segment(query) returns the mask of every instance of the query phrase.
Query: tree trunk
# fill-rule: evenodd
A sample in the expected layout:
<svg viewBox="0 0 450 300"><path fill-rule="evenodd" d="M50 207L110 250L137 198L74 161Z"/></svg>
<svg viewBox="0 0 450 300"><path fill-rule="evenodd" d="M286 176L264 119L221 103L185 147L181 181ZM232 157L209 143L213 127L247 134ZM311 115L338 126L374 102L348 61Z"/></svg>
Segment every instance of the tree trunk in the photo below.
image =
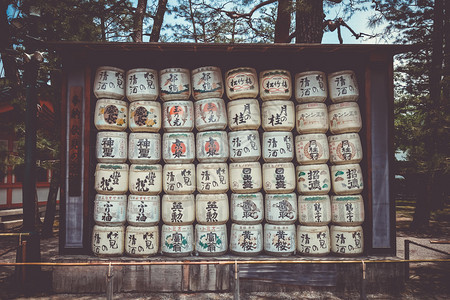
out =
<svg viewBox="0 0 450 300"><path fill-rule="evenodd" d="M55 217L56 209L56 203L60 182L59 173L59 169L53 169L52 174L47 202L42 235L44 238L53 236L53 225Z"/></svg>
<svg viewBox="0 0 450 300"><path fill-rule="evenodd" d="M150 38L150 42L158 42L160 37L160 34L165 14L167 9L167 1L169 0L159 0L158 2L158 6L156 14L154 17L154 20L151 34Z"/></svg>
<svg viewBox="0 0 450 300"><path fill-rule="evenodd" d="M278 5L277 18L275 26L275 38L274 43L288 43L291 41L289 40L291 21L291 0L279 0Z"/></svg>
<svg viewBox="0 0 450 300"><path fill-rule="evenodd" d="M143 41L143 24L144 16L146 12L147 4L147 0L138 0L136 11L133 17L134 21L133 30L133 38L134 42L142 43Z"/></svg>
<svg viewBox="0 0 450 300"><path fill-rule="evenodd" d="M414 186L416 190L416 202L415 209L411 226L412 229L419 230L428 227L429 223L430 216L431 210L431 205L432 189L434 178L433 174L427 173L422 174L416 174L414 182Z"/></svg>
<svg viewBox="0 0 450 300"><path fill-rule="evenodd" d="M323 0L296 0L296 43L321 43L323 34L323 22L324 18L323 7Z"/></svg>

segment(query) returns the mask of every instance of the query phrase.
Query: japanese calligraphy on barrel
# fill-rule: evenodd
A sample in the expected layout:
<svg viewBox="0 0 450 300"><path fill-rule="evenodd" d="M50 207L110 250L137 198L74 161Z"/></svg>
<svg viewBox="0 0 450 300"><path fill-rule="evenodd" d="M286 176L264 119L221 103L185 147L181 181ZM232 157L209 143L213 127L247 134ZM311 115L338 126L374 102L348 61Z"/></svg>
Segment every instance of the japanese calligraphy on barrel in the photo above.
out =
<svg viewBox="0 0 450 300"><path fill-rule="evenodd" d="M298 195L298 201L299 223L303 225L309 225L313 226L326 225L330 223L331 219L331 210L330 197L327 195L315 195L311 196L307 195Z"/></svg>
<svg viewBox="0 0 450 300"><path fill-rule="evenodd" d="M363 177L361 168L359 164L346 164L344 165L335 165L331 166L331 177L333 188L333 192L338 195L352 195L359 194L362 192L364 184L363 181Z"/></svg>
<svg viewBox="0 0 450 300"><path fill-rule="evenodd" d="M224 130L228 123L226 107L224 100L220 98L206 98L208 99L199 100L194 103L195 119L195 126L198 131L217 130Z"/></svg>
<svg viewBox="0 0 450 300"><path fill-rule="evenodd" d="M219 225L210 225L196 224L195 229L195 237L196 242L195 244L195 248L199 255L204 256L218 256L222 255L226 253L228 248L228 244L227 229L225 224Z"/></svg>
<svg viewBox="0 0 450 300"><path fill-rule="evenodd" d="M162 150L163 160L167 163L173 164L178 163L190 163L194 161L195 157L195 151L194 134L191 132L183 132L179 133L164 133L162 140Z"/></svg>
<svg viewBox="0 0 450 300"><path fill-rule="evenodd" d="M362 127L362 122L361 118L360 111L358 104L354 102L343 102L341 103L333 104L328 107L328 115L330 127L330 132L333 134L338 134L352 132L359 132Z"/></svg>
<svg viewBox="0 0 450 300"><path fill-rule="evenodd" d="M98 194L95 196L94 207L94 220L96 224L104 226L117 226L124 225L126 220L126 213L127 199L126 195L106 195Z"/></svg>
<svg viewBox="0 0 450 300"><path fill-rule="evenodd" d="M161 138L160 134L156 133L129 133L128 152L128 159L131 163L136 164L151 164L158 163L161 158Z"/></svg>
<svg viewBox="0 0 450 300"><path fill-rule="evenodd" d="M131 194L128 196L127 213L127 221L130 225L137 226L148 226L157 225L160 220L160 195L135 195Z"/></svg>
<svg viewBox="0 0 450 300"><path fill-rule="evenodd" d="M328 95L326 78L325 73L318 71L310 71L306 72L298 73L295 76L295 96L296 100L300 103L315 102L325 102Z"/></svg>
<svg viewBox="0 0 450 300"><path fill-rule="evenodd" d="M209 98L218 98L222 97L223 93L223 85L222 74L220 68L211 66L205 66L207 67L202 67L192 70L192 82L193 96L195 100L199 100Z"/></svg>
<svg viewBox="0 0 450 300"><path fill-rule="evenodd" d="M260 159L261 153L261 146L260 141L259 134L257 130L239 130L241 131L228 132L228 138L230 157L231 162L244 162L256 161Z"/></svg>
<svg viewBox="0 0 450 300"><path fill-rule="evenodd" d="M294 224L286 225L272 224L266 223L264 226L264 252L270 255L277 256L286 256L293 255L295 251L296 247L296 228Z"/></svg>
<svg viewBox="0 0 450 300"><path fill-rule="evenodd" d="M97 133L96 146L96 157L98 162L107 163L122 163L126 162L128 154L127 152L128 148L127 146L128 134L125 132L116 132L105 131Z"/></svg>
<svg viewBox="0 0 450 300"><path fill-rule="evenodd" d="M328 226L311 226L297 225L297 253L301 255L310 256L324 256L330 254L330 232Z"/></svg>
<svg viewBox="0 0 450 300"><path fill-rule="evenodd" d="M132 194L141 195L155 195L159 194L162 190L162 166L158 164L153 165L141 164L133 164L130 166L129 179L129 190Z"/></svg>
<svg viewBox="0 0 450 300"><path fill-rule="evenodd" d="M106 99L101 99L96 102L94 117L94 121L95 127L99 130L124 131L127 129L127 117L128 109L127 102L118 100Z"/></svg>
<svg viewBox="0 0 450 300"><path fill-rule="evenodd" d="M191 82L190 73L188 69L180 68L169 68L161 70L159 73L160 77L160 97L163 101L180 100L188 100L191 94Z"/></svg>
<svg viewBox="0 0 450 300"><path fill-rule="evenodd" d="M125 234L125 252L128 256L137 257L147 257L152 256L157 254L159 247L159 230L158 226L136 227L138 226L127 226Z"/></svg>
<svg viewBox="0 0 450 300"><path fill-rule="evenodd" d="M164 102L162 106L163 114L162 122L162 126L165 132L178 132L191 131L194 126L194 107L192 101L171 101L167 102Z"/></svg>
<svg viewBox="0 0 450 300"><path fill-rule="evenodd" d="M229 188L229 184L228 163L199 163L196 167L197 189L199 193L211 194L215 194L226 193Z"/></svg>
<svg viewBox="0 0 450 300"><path fill-rule="evenodd" d="M264 163L262 167L263 179L263 188L266 193L289 193L294 191L296 186L295 172L295 168L293 162L283 162L279 163Z"/></svg>
<svg viewBox="0 0 450 300"><path fill-rule="evenodd" d="M244 67L239 68L231 69L226 72L226 86L225 88L227 96L230 100L245 98L257 98L259 91L258 79L256 71L254 68Z"/></svg>
<svg viewBox="0 0 450 300"><path fill-rule="evenodd" d="M97 256L119 256L123 254L124 250L124 238L125 226L108 226L94 225L92 233L92 252Z"/></svg>
<svg viewBox="0 0 450 300"><path fill-rule="evenodd" d="M257 255L261 253L263 249L263 231L262 224L248 225L237 224L233 223L231 226L230 241L230 250L232 254L243 256L253 256Z"/></svg>
<svg viewBox="0 0 450 300"><path fill-rule="evenodd" d="M321 195L326 194L331 190L330 173L329 168L327 164L316 164L312 165L303 165L297 166L296 170L297 176L297 190L300 194L307 195Z"/></svg>
<svg viewBox="0 0 450 300"><path fill-rule="evenodd" d="M223 193L224 194L196 194L196 219L199 224L207 225L211 225L224 224L228 221L229 217L229 207L228 198L227 194Z"/></svg>
<svg viewBox="0 0 450 300"><path fill-rule="evenodd" d="M305 134L303 135L299 135L295 137L296 159L299 164L320 164L328 162L329 156L328 141L325 134Z"/></svg>
<svg viewBox="0 0 450 300"><path fill-rule="evenodd" d="M263 197L261 193L243 194L237 194L233 193L231 196L231 202L230 206L231 210L231 218L233 223L244 224L258 224L262 222L264 217L264 208Z"/></svg>
<svg viewBox="0 0 450 300"><path fill-rule="evenodd" d="M295 126L295 107L293 101L283 101L273 100L275 101L263 102L262 107L262 126L265 131L291 131Z"/></svg>
<svg viewBox="0 0 450 300"><path fill-rule="evenodd" d="M364 248L364 243L363 230L361 226L343 226L333 225L330 227L331 243L331 252L338 255L343 256L357 256L363 254Z"/></svg>
<svg viewBox="0 0 450 300"><path fill-rule="evenodd" d="M228 137L226 131L206 131L204 132L198 132L196 136L196 157L199 162L226 162L229 156Z"/></svg>
<svg viewBox="0 0 450 300"><path fill-rule="evenodd" d="M100 163L96 165L94 177L94 186L97 193L102 194L113 195L111 194L118 195L125 194L128 190L128 180L129 168L128 164L112 164Z"/></svg>
<svg viewBox="0 0 450 300"><path fill-rule="evenodd" d="M258 192L262 187L262 179L261 166L259 162L243 162L239 163L229 163L230 184L230 188L233 193L251 193Z"/></svg>
<svg viewBox="0 0 450 300"><path fill-rule="evenodd" d="M361 195L345 195L343 196L331 196L332 223L337 225L346 226L352 226L361 225L364 221L364 203L363 199Z"/></svg>
<svg viewBox="0 0 450 300"><path fill-rule="evenodd" d="M175 257L186 256L190 256L194 249L194 238L193 225L169 225L163 224L161 232L161 248L163 255Z"/></svg>
<svg viewBox="0 0 450 300"><path fill-rule="evenodd" d="M305 104L300 104L296 106L296 129L299 134L318 133L327 133L329 126L327 106L323 103L307 103Z"/></svg>
<svg viewBox="0 0 450 300"><path fill-rule="evenodd" d="M192 224L195 220L195 207L194 196L193 194L183 195L169 195L167 194L162 196L162 205L161 203L162 219L164 224L171 225L187 225Z"/></svg>
<svg viewBox="0 0 450 300"><path fill-rule="evenodd" d="M107 66L102 66L97 68L94 81L93 90L95 97L99 99L107 98L121 100L125 97L125 84L124 79L125 71L119 68Z"/></svg>
<svg viewBox="0 0 450 300"><path fill-rule="evenodd" d="M347 133L345 134L333 135L328 137L329 148L330 152L330 162L333 164L347 164L358 163L362 160L363 156L361 141L358 133Z"/></svg>
<svg viewBox="0 0 450 300"><path fill-rule="evenodd" d="M350 70L345 70L341 71L328 74L329 96L333 103L351 101L357 101L359 96L359 92L358 85L355 73Z"/></svg>
<svg viewBox="0 0 450 300"><path fill-rule="evenodd" d="M126 97L130 102L134 101L143 100L156 100L159 94L159 89L158 74L156 70L144 68L130 69L126 74L127 81L126 84Z"/></svg>
<svg viewBox="0 0 450 300"><path fill-rule="evenodd" d="M163 189L166 194L188 194L193 193L196 189L195 164L165 164L163 168Z"/></svg>
<svg viewBox="0 0 450 300"><path fill-rule="evenodd" d="M239 100L233 101L228 102L227 107L228 126L232 131L237 130L253 129L256 130L260 127L261 123L260 107L258 100L254 99L243 99Z"/></svg>
<svg viewBox="0 0 450 300"><path fill-rule="evenodd" d="M161 127L161 107L159 102L153 101L135 101L130 103L129 110L129 117L128 126L132 132L158 132Z"/></svg>
<svg viewBox="0 0 450 300"><path fill-rule="evenodd" d="M281 225L294 224L297 219L297 201L295 193L290 193L286 194L265 194L265 218L267 223Z"/></svg>
<svg viewBox="0 0 450 300"><path fill-rule="evenodd" d="M290 72L285 70L274 69L276 70L266 70L259 73L260 91L260 96L263 101L272 100L290 100L292 93L292 84Z"/></svg>

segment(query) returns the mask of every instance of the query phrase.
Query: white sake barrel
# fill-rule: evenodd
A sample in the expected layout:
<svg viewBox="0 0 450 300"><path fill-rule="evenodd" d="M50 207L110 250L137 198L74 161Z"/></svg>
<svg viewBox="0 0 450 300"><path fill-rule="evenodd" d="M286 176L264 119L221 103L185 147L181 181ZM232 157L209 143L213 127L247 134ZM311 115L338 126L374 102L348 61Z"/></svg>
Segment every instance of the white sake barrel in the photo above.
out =
<svg viewBox="0 0 450 300"><path fill-rule="evenodd" d="M262 187L262 179L261 166L259 162L244 162L240 163L230 163L229 166L230 184L230 188L233 193L251 193L258 192Z"/></svg>
<svg viewBox="0 0 450 300"><path fill-rule="evenodd" d="M259 91L258 78L255 68L243 67L232 69L227 71L225 76L226 78L226 86L225 88L227 96L230 100L233 100L243 98L257 98Z"/></svg>
<svg viewBox="0 0 450 300"><path fill-rule="evenodd" d="M127 215L127 221L130 225L137 226L149 226L158 224L160 220L160 195L132 195L132 194L128 196Z"/></svg>
<svg viewBox="0 0 450 300"><path fill-rule="evenodd" d="M162 106L163 112L162 126L165 132L177 132L192 131L194 124L194 106L192 101L170 101L168 102L164 102Z"/></svg>
<svg viewBox="0 0 450 300"><path fill-rule="evenodd" d="M166 194L189 194L195 192L196 187L195 168L195 164L165 164L163 168L163 189Z"/></svg>
<svg viewBox="0 0 450 300"><path fill-rule="evenodd" d="M344 103L333 104L328 107L328 115L330 127L330 132L333 134L338 134L352 132L359 132L362 127L362 123L360 111L358 104L354 102L342 102Z"/></svg>
<svg viewBox="0 0 450 300"><path fill-rule="evenodd" d="M343 256L355 256L362 255L364 250L364 245L363 228L360 226L343 226L333 225L330 227L331 243L331 252Z"/></svg>
<svg viewBox="0 0 450 300"><path fill-rule="evenodd" d="M136 164L154 164L159 162L161 158L161 138L160 134L156 133L129 133L128 154L128 158L131 163Z"/></svg>
<svg viewBox="0 0 450 300"><path fill-rule="evenodd" d="M265 162L289 162L293 160L294 154L294 142L293 135L291 132L276 131L272 132L264 132L262 146L263 144L263 158Z"/></svg>
<svg viewBox="0 0 450 300"><path fill-rule="evenodd" d="M325 102L328 95L326 77L324 72L318 71L310 71L306 72L298 73L295 76L295 96L296 100L300 103L315 102Z"/></svg>
<svg viewBox="0 0 450 300"><path fill-rule="evenodd" d="M94 121L95 127L99 130L124 131L127 129L127 118L128 109L127 102L119 100L105 99L101 99L96 102L94 117Z"/></svg>
<svg viewBox="0 0 450 300"><path fill-rule="evenodd" d="M107 163L122 163L126 162L127 158L127 146L128 134L125 132L115 132L105 131L103 132L98 132L96 142L96 156L98 162Z"/></svg>
<svg viewBox="0 0 450 300"><path fill-rule="evenodd" d="M177 225L173 226L164 224L161 231L161 249L163 255L176 257L183 256L190 256L194 249L194 238L193 225Z"/></svg>
<svg viewBox="0 0 450 300"><path fill-rule="evenodd" d="M286 256L293 255L295 251L296 247L296 228L294 224L286 225L282 225L270 224L266 223L264 226L264 252L270 255L277 256Z"/></svg>
<svg viewBox="0 0 450 300"><path fill-rule="evenodd" d="M231 211L231 219L233 223L244 224L258 224L262 222L264 217L264 210L263 197L261 193L245 194L234 194L234 192L231 196L231 205L230 203Z"/></svg>
<svg viewBox="0 0 450 300"><path fill-rule="evenodd" d="M310 256L324 256L330 254L330 232L328 226L311 226L297 225L297 253L301 255Z"/></svg>
<svg viewBox="0 0 450 300"><path fill-rule="evenodd" d="M257 255L261 253L263 249L263 231L262 224L248 225L237 224L233 223L231 227L230 240L230 250L232 254L243 256L253 256Z"/></svg>
<svg viewBox="0 0 450 300"><path fill-rule="evenodd" d="M333 135L328 137L330 156L330 162L333 164L347 164L358 163L362 160L363 156L361 141L358 133L345 133L347 134Z"/></svg>
<svg viewBox="0 0 450 300"><path fill-rule="evenodd" d="M296 129L299 134L318 133L326 133L329 127L328 120L328 113L327 106L323 103L308 103L304 104L300 104L296 106Z"/></svg>
<svg viewBox="0 0 450 300"><path fill-rule="evenodd" d="M184 132L180 133L164 133L162 140L162 150L163 160L167 163L173 164L176 163L190 163L194 161L195 157L195 151L194 134L191 132Z"/></svg>
<svg viewBox="0 0 450 300"><path fill-rule="evenodd" d="M364 221L364 203L363 199L361 195L346 195L344 196L331 196L332 223L337 225L346 226L354 226L361 225Z"/></svg>
<svg viewBox="0 0 450 300"><path fill-rule="evenodd" d="M130 256L137 257L147 257L152 256L157 254L159 246L159 226L142 227L132 226L127 226L125 236L125 253Z"/></svg>
<svg viewBox="0 0 450 300"><path fill-rule="evenodd" d="M99 194L111 194L118 195L125 194L128 190L128 186L129 168L128 164L108 164L100 163L96 165L94 177L95 177L94 181L95 189Z"/></svg>
<svg viewBox="0 0 450 300"><path fill-rule="evenodd" d="M212 66L205 66L192 70L192 82L193 96L195 100L199 100L209 98L221 98L223 94L223 85L222 74L220 68Z"/></svg>
<svg viewBox="0 0 450 300"><path fill-rule="evenodd" d="M302 135L295 136L296 159L298 163L303 165L308 164L319 164L326 163L329 158L329 153L328 142L327 138L325 134L306 134Z"/></svg>
<svg viewBox="0 0 450 300"><path fill-rule="evenodd" d="M260 141L259 134L257 130L242 130L240 131L228 132L228 138L230 157L231 162L243 162L258 161L261 155L261 146Z"/></svg>
<svg viewBox="0 0 450 300"><path fill-rule="evenodd" d="M158 164L154 165L143 165L133 164L130 166L129 179L129 189L130 193L138 195L155 195L161 193L162 189L162 166Z"/></svg>
<svg viewBox="0 0 450 300"><path fill-rule="evenodd" d="M226 193L229 188L229 184L228 163L199 163L196 167L197 189L199 193L215 194Z"/></svg>
<svg viewBox="0 0 450 300"><path fill-rule="evenodd" d="M124 225L126 220L126 213L127 199L126 195L104 195L98 194L95 196L94 207L94 220L96 224L104 226L117 226Z"/></svg>
<svg viewBox="0 0 450 300"><path fill-rule="evenodd" d="M141 100L156 100L159 94L159 90L158 73L156 70L145 68L138 68L127 71L126 75L127 79L126 90L126 95L127 99L131 102Z"/></svg>
<svg viewBox="0 0 450 300"><path fill-rule="evenodd" d="M217 162L226 162L229 156L228 137L226 131L208 131L204 132L198 132L196 136L196 157L199 162L206 162L210 163Z"/></svg>
<svg viewBox="0 0 450 300"><path fill-rule="evenodd" d="M120 100L124 99L125 93L125 86L124 77L125 73L124 70L118 68L107 66L103 66L98 68L97 67L93 88L93 92L97 99L108 98Z"/></svg>
<svg viewBox="0 0 450 300"><path fill-rule="evenodd" d="M317 226L330 224L331 219L331 208L330 199L328 195L317 195L311 196L303 195L299 195L298 200L299 223L303 225Z"/></svg>
<svg viewBox="0 0 450 300"><path fill-rule="evenodd" d="M169 195L167 194L162 196L162 205L161 203L162 219L164 224L171 225L187 225L192 224L195 220L195 203L193 194L183 195Z"/></svg>
<svg viewBox="0 0 450 300"><path fill-rule="evenodd" d="M291 193L287 194L265 194L265 216L266 222L272 224L283 225L294 224L297 219L297 201L295 193Z"/></svg>
<svg viewBox="0 0 450 300"><path fill-rule="evenodd" d="M161 127L161 106L159 102L153 101L135 101L130 103L129 108L129 117L128 126L132 132L158 132Z"/></svg>
<svg viewBox="0 0 450 300"><path fill-rule="evenodd" d="M351 101L357 101L359 97L359 92L357 80L356 76L354 72L350 70L346 70L337 72L329 74L328 73L329 96L333 103Z"/></svg>
<svg viewBox="0 0 450 300"><path fill-rule="evenodd" d="M224 224L228 221L229 217L229 207L228 198L227 194L196 194L196 219L199 224L207 225L211 225Z"/></svg>
<svg viewBox="0 0 450 300"><path fill-rule="evenodd" d="M361 168L359 164L346 164L344 165L335 165L331 166L331 178L333 186L333 192L338 195L350 195L359 194L362 192L364 184L363 181L363 177Z"/></svg>
<svg viewBox="0 0 450 300"><path fill-rule="evenodd" d="M283 101L273 100L275 101L263 102L262 107L262 126L265 131L291 131L295 126L295 107L293 102L289 100Z"/></svg>
<svg viewBox="0 0 450 300"><path fill-rule="evenodd" d="M191 94L190 73L188 69L180 68L167 68L169 69L164 69L159 72L160 78L160 97L162 101L181 100L188 100Z"/></svg>
<svg viewBox="0 0 450 300"><path fill-rule="evenodd" d="M224 130L228 123L226 107L224 100L220 98L209 98L194 102L195 122L195 126L198 131L217 130Z"/></svg>
<svg viewBox="0 0 450 300"><path fill-rule="evenodd" d="M330 176L330 172L329 168L327 164L316 164L314 165L303 165L297 166L296 170L297 176L297 190L300 194L307 195L319 195L328 194L331 188Z"/></svg>
<svg viewBox="0 0 450 300"><path fill-rule="evenodd" d="M196 224L195 229L196 242L195 247L199 255L204 256L217 256L225 254L227 252L228 246L227 229L225 224L219 225L208 225Z"/></svg>
<svg viewBox="0 0 450 300"><path fill-rule="evenodd" d="M293 162L284 162L280 163L264 163L262 167L263 177L263 187L266 193L289 193L294 191L296 186L295 172L295 168Z"/></svg>
<svg viewBox="0 0 450 300"><path fill-rule="evenodd" d="M124 234L125 230L124 226L106 226L94 225L92 235L92 250L95 256L119 256L123 254L124 250Z"/></svg>
<svg viewBox="0 0 450 300"><path fill-rule="evenodd" d="M260 96L263 101L272 100L289 100L292 95L292 82L290 72L285 70L274 69L276 70L266 70L259 73L260 91Z"/></svg>
<svg viewBox="0 0 450 300"><path fill-rule="evenodd" d="M237 130L254 129L256 130L260 127L261 123L260 107L257 99L242 99L240 100L232 101L228 102L227 107L228 127L233 131Z"/></svg>

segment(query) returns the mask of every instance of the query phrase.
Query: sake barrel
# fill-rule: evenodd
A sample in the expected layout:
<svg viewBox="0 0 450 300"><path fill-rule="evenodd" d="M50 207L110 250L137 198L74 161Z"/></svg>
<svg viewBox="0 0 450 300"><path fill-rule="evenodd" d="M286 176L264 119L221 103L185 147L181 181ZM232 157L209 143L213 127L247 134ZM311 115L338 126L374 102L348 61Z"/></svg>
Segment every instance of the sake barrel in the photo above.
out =
<svg viewBox="0 0 450 300"><path fill-rule="evenodd" d="M228 125L231 131L239 130L252 129L256 130L260 127L261 123L260 107L258 100L254 99L242 99L228 102L227 107Z"/></svg>
<svg viewBox="0 0 450 300"><path fill-rule="evenodd" d="M228 123L226 107L224 100L220 98L206 98L208 99L199 100L194 103L195 121L195 126L198 131L217 130L224 130Z"/></svg>
<svg viewBox="0 0 450 300"><path fill-rule="evenodd" d="M328 74L329 96L333 103L344 102L357 101L359 96L359 92L357 80L355 73L351 70L345 70L341 71Z"/></svg>
<svg viewBox="0 0 450 300"><path fill-rule="evenodd" d="M194 249L194 238L193 225L169 225L163 224L161 232L161 246L162 254L167 256L178 257L183 256L187 256L191 255Z"/></svg>
<svg viewBox="0 0 450 300"><path fill-rule="evenodd" d="M263 197L261 193L245 194L237 194L233 193L231 196L231 218L233 223L244 224L250 225L251 224L258 224L262 222L264 217L264 212Z"/></svg>
<svg viewBox="0 0 450 300"><path fill-rule="evenodd" d="M195 220L195 207L194 196L193 194L183 195L169 195L167 194L162 196L162 202L161 206L162 210L162 219L164 224L171 225L187 225L192 224Z"/></svg>
<svg viewBox="0 0 450 300"><path fill-rule="evenodd" d="M263 158L265 162L289 162L293 160L294 154L294 141L293 136L291 132L277 131L272 132L264 132L262 146L263 144Z"/></svg>
<svg viewBox="0 0 450 300"><path fill-rule="evenodd" d="M124 234L125 230L124 226L108 226L94 225L92 233L92 252L97 256L119 256L123 254L124 250Z"/></svg>
<svg viewBox="0 0 450 300"><path fill-rule="evenodd" d="M125 131L127 128L127 115L128 111L127 102L119 100L107 99L101 99L96 102L94 117L94 121L95 127L99 130L121 131Z"/></svg>
<svg viewBox="0 0 450 300"><path fill-rule="evenodd" d="M160 134L156 133L129 133L128 154L128 159L131 163L136 164L154 164L159 162L161 158L161 138Z"/></svg>
<svg viewBox="0 0 450 300"><path fill-rule="evenodd" d="M135 101L130 103L129 110L129 127L132 132L158 132L161 127L161 107L159 102L153 101Z"/></svg>
<svg viewBox="0 0 450 300"><path fill-rule="evenodd" d="M330 154L330 162L333 164L347 164L358 163L362 160L363 156L361 141L358 133L347 133L345 134L333 135L328 137L329 148Z"/></svg>
<svg viewBox="0 0 450 300"><path fill-rule="evenodd" d="M317 164L313 165L303 165L297 166L296 170L297 176L297 190L300 194L307 195L319 195L328 194L331 188L330 175L329 168L327 164Z"/></svg>
<svg viewBox="0 0 450 300"><path fill-rule="evenodd" d="M294 191L296 186L295 173L295 168L293 162L284 162L280 163L264 163L262 167L263 179L263 188L266 193L289 193Z"/></svg>
<svg viewBox="0 0 450 300"><path fill-rule="evenodd" d="M226 88L225 86L227 97L231 100L246 98L257 98L259 91L258 79L256 71L254 68L246 67L240 67L226 71Z"/></svg>
<svg viewBox="0 0 450 300"><path fill-rule="evenodd" d="M224 194L196 194L196 219L199 224L208 225L226 224L229 218L229 207L228 198L227 194L223 193Z"/></svg>
<svg viewBox="0 0 450 300"><path fill-rule="evenodd" d="M147 257L152 256L157 254L159 247L159 226L142 227L132 226L127 226L125 236L125 252L128 256L137 257Z"/></svg>
<svg viewBox="0 0 450 300"><path fill-rule="evenodd" d="M362 255L364 250L364 243L363 230L361 226L343 226L333 225L330 227L331 243L331 252L341 256L355 256Z"/></svg>
<svg viewBox="0 0 450 300"><path fill-rule="evenodd" d="M329 158L329 153L328 142L327 138L325 134L306 134L302 135L295 136L296 159L298 163L303 165L308 164L322 164L327 162Z"/></svg>
<svg viewBox="0 0 450 300"><path fill-rule="evenodd" d="M163 189L166 194L189 194L194 192L196 188L195 168L195 164L165 164L163 168Z"/></svg>
<svg viewBox="0 0 450 300"><path fill-rule="evenodd" d="M163 111L163 121L162 125L165 132L177 132L192 131L194 124L194 107L192 101L171 101L167 102L164 102L162 107Z"/></svg>
<svg viewBox="0 0 450 300"><path fill-rule="evenodd" d="M266 70L259 73L260 91L260 96L263 101L272 100L289 100L292 95L292 86L291 75L289 71L285 70L277 69L272 70Z"/></svg>
<svg viewBox="0 0 450 300"><path fill-rule="evenodd" d="M107 163L122 163L126 162L127 158L127 141L128 137L126 132L115 132L105 131L103 132L98 132L96 142L96 156L98 162Z"/></svg>
<svg viewBox="0 0 450 300"><path fill-rule="evenodd" d="M291 131L295 126L295 107L293 102L288 100L286 101L281 101L275 100L273 101L263 102L262 107L262 126L265 131Z"/></svg>
<svg viewBox="0 0 450 300"><path fill-rule="evenodd" d="M338 134L352 132L359 132L362 127L362 122L361 118L360 111L358 104L354 102L343 102L341 103L333 104L328 107L328 115L330 127L330 132L333 134Z"/></svg>
<svg viewBox="0 0 450 300"><path fill-rule="evenodd" d="M106 66L102 66L97 68L94 81L93 90L94 94L97 99L107 98L121 100L125 97L125 86L124 77L125 73L122 69L114 67Z"/></svg>
<svg viewBox="0 0 450 300"><path fill-rule="evenodd" d="M328 115L327 106L323 103L308 103L304 104L300 104L296 106L296 129L299 134L318 133L326 133L329 127L328 120Z"/></svg>
<svg viewBox="0 0 450 300"><path fill-rule="evenodd" d="M180 133L164 133L162 140L162 151L163 159L166 163L173 164L180 163L184 164L193 162L195 158L195 151L194 134L191 132L184 132Z"/></svg>
<svg viewBox="0 0 450 300"><path fill-rule="evenodd" d="M191 94L190 73L188 69L180 68L168 68L162 70L159 72L160 78L160 97L162 101L181 100L188 100Z"/></svg>
<svg viewBox="0 0 450 300"><path fill-rule="evenodd" d="M226 162L229 156L228 137L226 131L207 131L197 133L196 138L196 156L198 161L201 162L213 163L218 162Z"/></svg>
<svg viewBox="0 0 450 300"><path fill-rule="evenodd" d="M297 201L295 193L290 193L286 194L265 194L265 216L266 222L271 224L282 225L294 224L297 219Z"/></svg>
<svg viewBox="0 0 450 300"><path fill-rule="evenodd" d="M245 162L241 163L229 163L230 184L230 188L233 193L251 193L258 192L262 187L262 181L261 166L259 162Z"/></svg>
<svg viewBox="0 0 450 300"><path fill-rule="evenodd" d="M126 164L112 164L98 163L96 167L94 183L95 190L100 194L111 194L118 195L125 194L128 190L128 180L129 166Z"/></svg>
<svg viewBox="0 0 450 300"><path fill-rule="evenodd" d="M304 195L299 195L298 200L299 223L303 225L315 226L326 225L330 223L331 219L331 208L330 199L328 195L316 195L312 196Z"/></svg>
<svg viewBox="0 0 450 300"><path fill-rule="evenodd" d="M126 97L130 102L134 101L143 100L156 100L159 94L159 90L158 73L156 70L145 68L138 68L129 70L126 74L127 79L126 90Z"/></svg>
<svg viewBox="0 0 450 300"><path fill-rule="evenodd" d="M325 73L318 71L309 71L295 74L295 96L296 100L300 103L315 102L324 102L327 98L328 94L326 78Z"/></svg>
<svg viewBox="0 0 450 300"><path fill-rule="evenodd" d="M241 131L228 132L229 154L231 162L243 162L258 161L261 155L261 146L260 141L259 134L257 130L241 130Z"/></svg>
<svg viewBox="0 0 450 300"><path fill-rule="evenodd" d="M130 193L138 195L154 195L159 194L162 190L162 166L158 164L154 165L143 165L133 164L130 166L129 179L129 189Z"/></svg>
<svg viewBox="0 0 450 300"><path fill-rule="evenodd" d="M297 253L301 255L310 256L327 256L330 252L330 232L328 226L313 226L297 225Z"/></svg>
<svg viewBox="0 0 450 300"><path fill-rule="evenodd" d="M364 186L362 172L361 168L359 164L347 164L343 165L337 165L331 166L331 177L333 188L333 192L338 195L349 195L360 194L362 191Z"/></svg>
<svg viewBox="0 0 450 300"><path fill-rule="evenodd" d="M127 221L130 225L137 226L148 226L157 225L160 220L160 195L134 195L132 194L128 196L127 215Z"/></svg>
<svg viewBox="0 0 450 300"><path fill-rule="evenodd" d="M98 194L95 196L94 209L94 220L96 224L104 226L117 226L124 225L126 220L126 213L127 199L126 195L104 195Z"/></svg>
<svg viewBox="0 0 450 300"><path fill-rule="evenodd" d="M227 252L228 246L227 229L225 224L219 225L209 225L195 224L195 231L196 241L195 248L200 256L219 256L224 254Z"/></svg>
<svg viewBox="0 0 450 300"><path fill-rule="evenodd" d="M337 225L346 226L354 226L361 225L364 221L364 203L363 199L361 195L345 195L343 196L331 196L332 223Z"/></svg>
<svg viewBox="0 0 450 300"><path fill-rule="evenodd" d="M263 231L262 224L249 225L235 224L234 222L231 226L230 241L230 250L232 254L243 256L253 256L257 255L261 253L263 249Z"/></svg>
<svg viewBox="0 0 450 300"><path fill-rule="evenodd" d="M223 85L222 74L220 68L212 66L205 66L192 70L192 82L193 96L195 100L200 100L208 98L221 98L223 94Z"/></svg>
<svg viewBox="0 0 450 300"><path fill-rule="evenodd" d="M270 224L266 223L264 226L264 252L269 255L278 256L286 256L293 255L295 251L296 247L296 228L294 224L286 225L282 225Z"/></svg>
<svg viewBox="0 0 450 300"><path fill-rule="evenodd" d="M216 194L225 193L229 190L229 184L228 163L199 163L196 167L197 189L199 193Z"/></svg>

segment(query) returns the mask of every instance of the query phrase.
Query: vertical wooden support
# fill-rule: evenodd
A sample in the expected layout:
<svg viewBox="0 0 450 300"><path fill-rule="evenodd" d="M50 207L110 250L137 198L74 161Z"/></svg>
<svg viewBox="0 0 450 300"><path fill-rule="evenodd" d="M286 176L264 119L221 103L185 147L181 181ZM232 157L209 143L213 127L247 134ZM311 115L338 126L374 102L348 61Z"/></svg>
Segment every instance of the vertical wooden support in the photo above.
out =
<svg viewBox="0 0 450 300"><path fill-rule="evenodd" d="M114 277L113 270L111 264L109 264L109 265L106 276L106 296L107 300L112 300L113 298L113 285Z"/></svg>

